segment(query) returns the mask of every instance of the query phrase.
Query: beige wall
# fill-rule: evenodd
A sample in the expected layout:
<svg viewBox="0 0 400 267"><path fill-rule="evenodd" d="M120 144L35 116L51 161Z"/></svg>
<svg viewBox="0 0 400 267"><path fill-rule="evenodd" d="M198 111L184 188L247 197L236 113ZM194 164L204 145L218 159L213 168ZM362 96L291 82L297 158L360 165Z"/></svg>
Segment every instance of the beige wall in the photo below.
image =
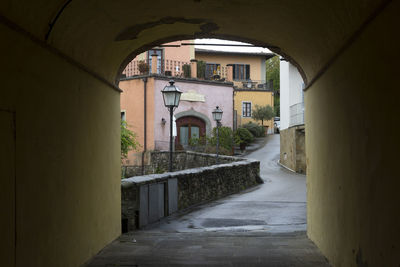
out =
<svg viewBox="0 0 400 267"><path fill-rule="evenodd" d="M400 4L397 0L388 6L356 40L306 93L306 121L307 129L306 142L308 162L307 188L308 192L308 235L327 257L333 266L399 266L400 248L398 244L400 238L400 214L399 210L400 196L399 192L400 184L398 165L398 155L400 146L398 101L400 94L398 83L399 71L398 65L400 40L392 37L398 35L398 14Z"/></svg>
<svg viewBox="0 0 400 267"><path fill-rule="evenodd" d="M157 48L163 50L164 59L167 60L172 60L185 62L190 63L190 59L194 59L195 55L194 50L194 46L182 45L184 46L176 47L167 47ZM165 45L179 45L182 43L190 43L195 41L193 40L187 40L183 41L177 41L173 42L165 43ZM147 59L147 53L149 52L144 52L137 56L134 60L142 60Z"/></svg>
<svg viewBox="0 0 400 267"><path fill-rule="evenodd" d="M295 171L296 167L296 149L295 136L295 132L293 128L286 128L288 129L281 130L280 133L280 163L293 171Z"/></svg>
<svg viewBox="0 0 400 267"><path fill-rule="evenodd" d="M123 91L121 95L121 110L126 111L126 120L130 130L132 130L137 136L137 141L141 144L137 151L129 151L127 160L123 161L125 165L140 165L142 157L140 152L144 150L144 81L141 79L132 79L130 80L125 80L120 82L119 86ZM148 78L147 81L147 128L147 150L154 150L154 78Z"/></svg>
<svg viewBox="0 0 400 267"><path fill-rule="evenodd" d="M80 266L120 234L120 172L119 93L112 88L53 52L47 50L45 45L36 43L26 36L0 24L0 32L2 39L0 46L1 56L5 64L0 64L0 72L8 74L2 76L2 87L0 94L1 151L0 156L1 179L0 194L2 218L0 227L1 245L1 266L13 266L14 252L17 256L16 267ZM16 155L13 150L12 116L2 110L9 110L16 113ZM14 173L14 155L16 164L16 173ZM16 221L14 221L14 211L16 211Z"/></svg>
<svg viewBox="0 0 400 267"><path fill-rule="evenodd" d="M305 174L307 169L306 162L305 143L305 139L304 126L299 126L295 127L291 127L280 131L280 163L291 170L296 172Z"/></svg>
<svg viewBox="0 0 400 267"><path fill-rule="evenodd" d="M213 54L195 53L196 59L204 61L208 63L214 63L221 64L221 66L225 66L228 64L250 64L250 79L257 81L265 80L265 75L267 74L261 72L262 68L261 66L264 57L256 56L233 55L229 55L223 54L219 55ZM242 85L242 83L233 81L235 85Z"/></svg>

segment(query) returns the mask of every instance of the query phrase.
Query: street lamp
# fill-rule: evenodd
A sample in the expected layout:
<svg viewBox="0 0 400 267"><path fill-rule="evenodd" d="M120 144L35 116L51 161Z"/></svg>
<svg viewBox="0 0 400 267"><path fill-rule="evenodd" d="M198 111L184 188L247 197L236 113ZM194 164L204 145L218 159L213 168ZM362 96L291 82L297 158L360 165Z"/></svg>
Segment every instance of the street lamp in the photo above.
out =
<svg viewBox="0 0 400 267"><path fill-rule="evenodd" d="M173 142L173 112L176 107L178 107L180 101L180 97L182 93L179 89L179 88L174 85L175 82L173 80L169 80L169 85L165 86L163 90L161 91L163 96L164 104L169 110L170 114L170 143L169 168L169 172L172 172L172 162Z"/></svg>
<svg viewBox="0 0 400 267"><path fill-rule="evenodd" d="M223 111L218 107L220 106L216 106L216 110L215 108L212 112L213 118L216 122L217 126L216 132L217 136L216 151L216 164L218 164L218 159L219 141L219 128L221 124L220 122L222 118Z"/></svg>

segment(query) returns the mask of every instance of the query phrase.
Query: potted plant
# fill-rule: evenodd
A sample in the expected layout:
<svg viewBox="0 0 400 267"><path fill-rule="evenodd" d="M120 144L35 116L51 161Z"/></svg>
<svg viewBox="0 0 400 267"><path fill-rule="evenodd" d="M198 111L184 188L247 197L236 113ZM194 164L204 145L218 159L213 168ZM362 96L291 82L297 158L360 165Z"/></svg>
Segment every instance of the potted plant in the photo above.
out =
<svg viewBox="0 0 400 267"><path fill-rule="evenodd" d="M145 74L149 72L149 64L144 61L145 60L140 60L138 63L138 67L139 71L141 74Z"/></svg>
<svg viewBox="0 0 400 267"><path fill-rule="evenodd" d="M246 147L246 143L245 141L241 139L239 135L235 135L234 139L235 143L239 145L240 149L243 152L244 151Z"/></svg>
<svg viewBox="0 0 400 267"><path fill-rule="evenodd" d="M239 145L242 152L245 149L246 145L251 143L254 139L254 137L253 135L248 129L244 128L241 127L236 130L235 137L235 143Z"/></svg>

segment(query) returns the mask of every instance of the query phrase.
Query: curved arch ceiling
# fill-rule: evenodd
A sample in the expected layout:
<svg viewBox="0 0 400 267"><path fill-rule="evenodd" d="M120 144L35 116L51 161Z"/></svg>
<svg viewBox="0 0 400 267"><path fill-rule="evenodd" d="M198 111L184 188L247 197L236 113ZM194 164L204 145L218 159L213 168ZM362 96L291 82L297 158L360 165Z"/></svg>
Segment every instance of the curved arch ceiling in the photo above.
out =
<svg viewBox="0 0 400 267"><path fill-rule="evenodd" d="M19 1L5 0L0 3L0 13L8 20L22 28L40 40L47 43L109 81L113 82L124 60L153 46L167 41L192 38L213 37L250 42L268 47L272 50L287 56L300 68L306 81L310 81L317 75L374 13L389 1L357 0L350 1L346 0L327 1L313 0L294 1L284 0L191 0L155 0L150 3L146 1L122 0L117 1L103 0L67 0L61 1L41 0L33 1L23 0Z"/></svg>

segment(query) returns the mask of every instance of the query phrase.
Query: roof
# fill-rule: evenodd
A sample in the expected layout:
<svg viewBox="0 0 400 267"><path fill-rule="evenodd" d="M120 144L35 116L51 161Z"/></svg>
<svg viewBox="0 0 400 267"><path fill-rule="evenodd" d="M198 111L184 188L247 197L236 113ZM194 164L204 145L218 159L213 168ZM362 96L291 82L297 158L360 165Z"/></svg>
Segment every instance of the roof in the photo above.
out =
<svg viewBox="0 0 400 267"><path fill-rule="evenodd" d="M254 52L245 52L227 51L220 51L207 49L203 49L195 48L195 53L212 54L217 54L236 55L257 56L263 56L267 59L274 57L277 54L272 53Z"/></svg>

